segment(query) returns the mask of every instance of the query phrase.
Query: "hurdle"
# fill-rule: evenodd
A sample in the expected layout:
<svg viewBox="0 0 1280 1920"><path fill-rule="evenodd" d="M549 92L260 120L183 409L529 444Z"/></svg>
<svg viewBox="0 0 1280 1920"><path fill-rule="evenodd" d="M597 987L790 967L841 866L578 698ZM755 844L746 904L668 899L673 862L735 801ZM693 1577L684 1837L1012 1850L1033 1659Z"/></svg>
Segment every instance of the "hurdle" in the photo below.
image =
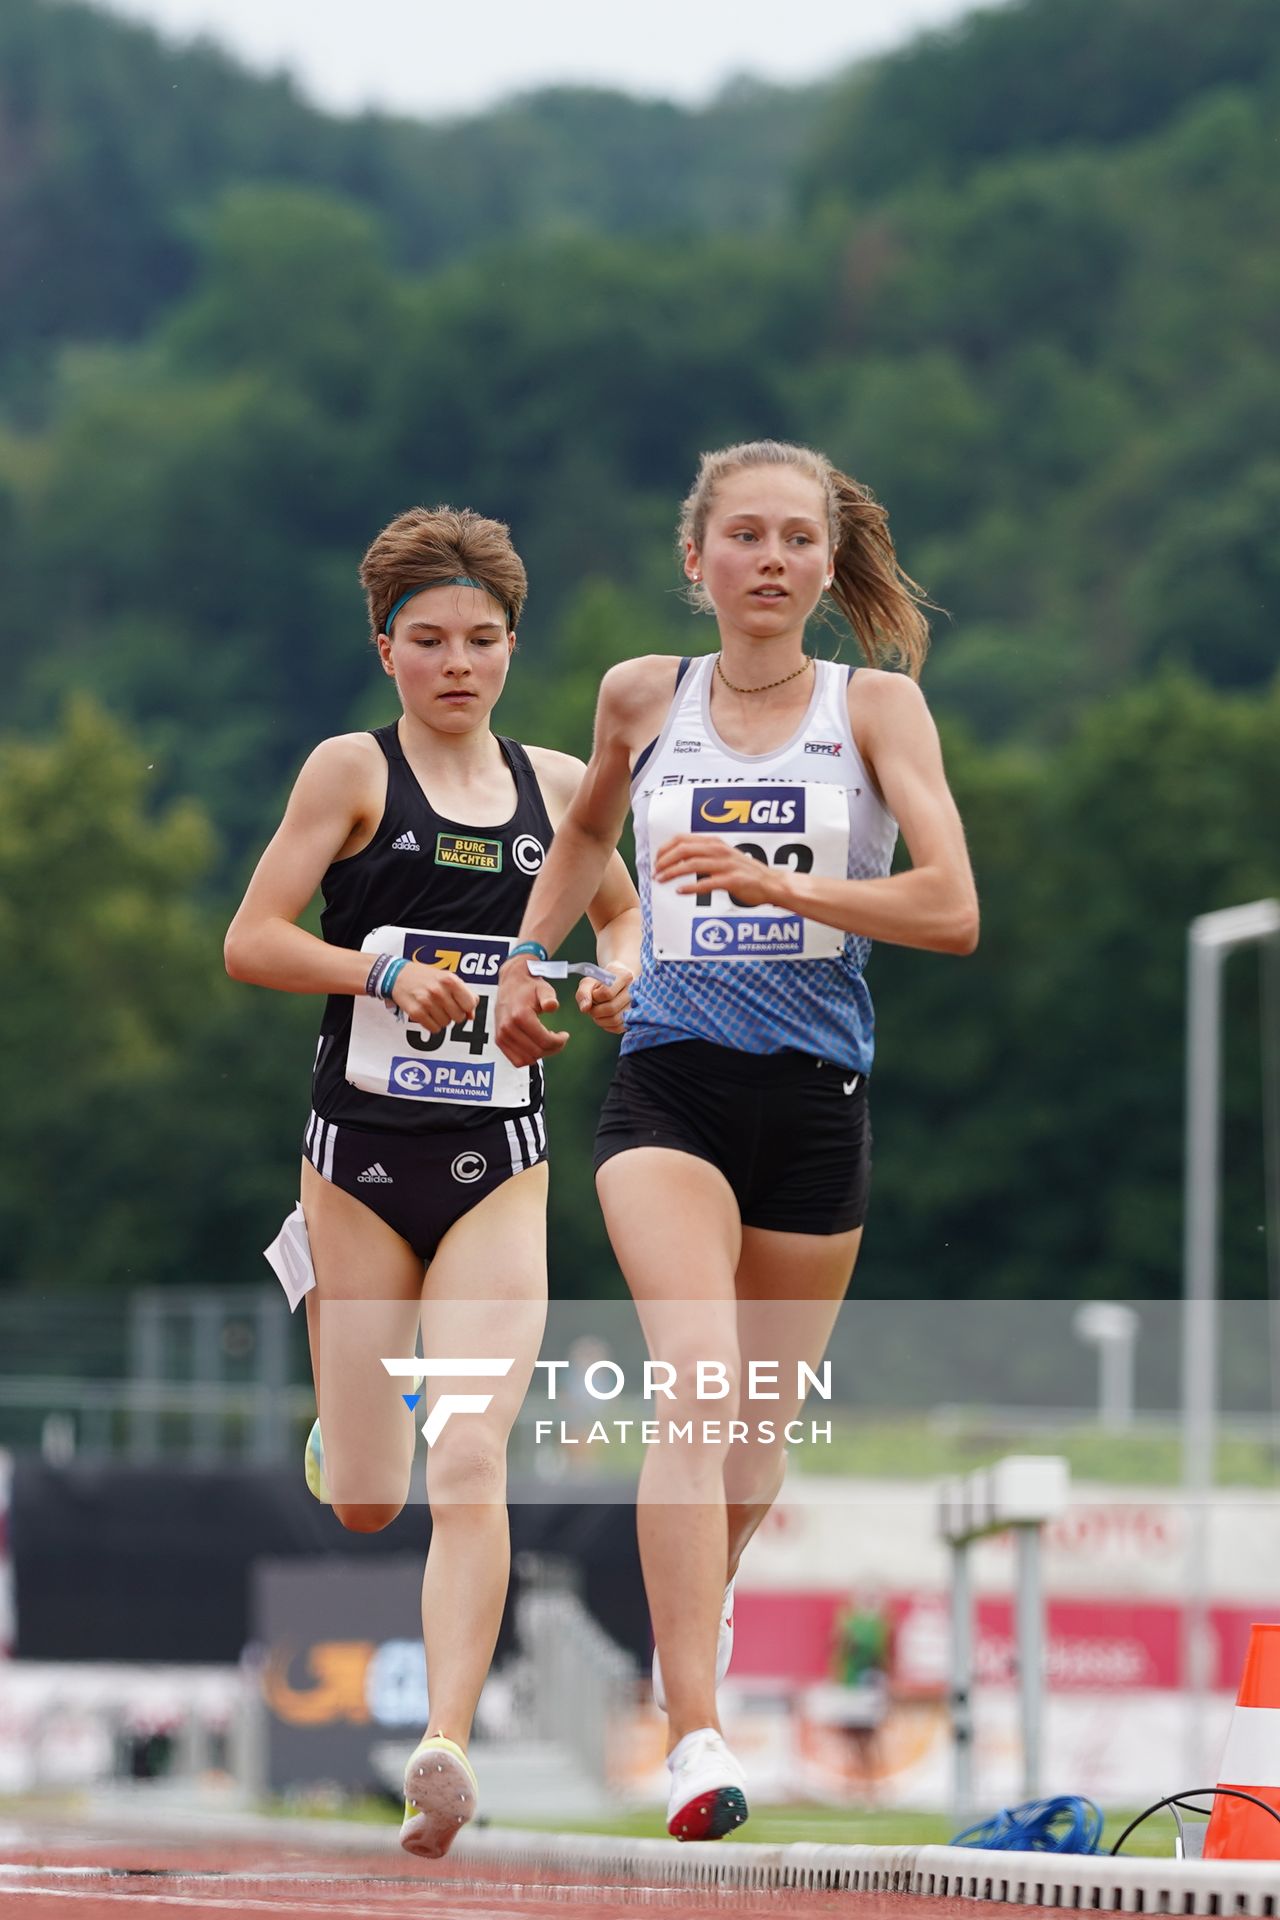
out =
<svg viewBox="0 0 1280 1920"><path fill-rule="evenodd" d="M1016 1540L1016 1589L1015 1618L1022 1746L1024 1799L1036 1798L1040 1790L1045 1634L1040 1541L1045 1523L1065 1511L1069 1498L1069 1467L1061 1456L1010 1455L986 1468L943 1481L939 1490L938 1529L951 1550L951 1654L950 1701L953 1750L953 1788L957 1815L966 1819L973 1808L973 1713L974 1657L973 1608L969 1549L979 1538L1012 1529Z"/></svg>

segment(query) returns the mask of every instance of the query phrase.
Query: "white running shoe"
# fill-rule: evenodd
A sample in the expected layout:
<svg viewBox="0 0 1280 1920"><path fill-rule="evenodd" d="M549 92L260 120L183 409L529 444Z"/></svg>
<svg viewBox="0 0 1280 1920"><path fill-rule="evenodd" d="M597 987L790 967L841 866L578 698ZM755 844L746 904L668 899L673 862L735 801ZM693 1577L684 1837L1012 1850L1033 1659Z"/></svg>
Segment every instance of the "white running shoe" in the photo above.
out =
<svg viewBox="0 0 1280 1920"><path fill-rule="evenodd" d="M718 1732L708 1727L686 1735L666 1759L672 1777L666 1830L679 1841L718 1840L748 1819L744 1772Z"/></svg>
<svg viewBox="0 0 1280 1920"><path fill-rule="evenodd" d="M461 1828L475 1815L478 1797L477 1777L463 1749L442 1734L425 1736L408 1761L404 1776L405 1812L400 1834L400 1846L418 1856L437 1860L445 1854Z"/></svg>
<svg viewBox="0 0 1280 1920"><path fill-rule="evenodd" d="M715 1683L717 1688L726 1676L732 1657L734 1642L734 1603L735 1577L725 1589L717 1644ZM652 1684L655 1703L661 1712L666 1712L667 1703L659 1655L655 1647L652 1665Z"/></svg>
<svg viewBox="0 0 1280 1920"><path fill-rule="evenodd" d="M307 1487L316 1499L325 1504L331 1504L331 1497L325 1473L323 1444L319 1421L317 1417L309 1433L304 1453L304 1473Z"/></svg>

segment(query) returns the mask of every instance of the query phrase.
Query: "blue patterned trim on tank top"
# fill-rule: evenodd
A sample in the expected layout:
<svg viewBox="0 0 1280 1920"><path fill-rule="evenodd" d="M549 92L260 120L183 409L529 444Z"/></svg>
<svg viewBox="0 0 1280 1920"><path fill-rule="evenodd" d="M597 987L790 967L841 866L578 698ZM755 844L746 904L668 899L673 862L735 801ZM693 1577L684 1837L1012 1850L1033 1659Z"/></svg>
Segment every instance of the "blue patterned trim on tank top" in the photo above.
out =
<svg viewBox="0 0 1280 1920"><path fill-rule="evenodd" d="M701 1039L742 1051L769 1053L796 1050L825 1059L845 1069L869 1074L874 1054L874 1011L862 970L871 942L850 937L843 954L835 959L772 961L704 961L655 963L646 893L643 887L644 915L640 973L627 1014L621 1048L623 1054L687 1039Z"/></svg>
<svg viewBox="0 0 1280 1920"><path fill-rule="evenodd" d="M870 1072L874 1055L874 1010L863 972L871 951L871 940L850 934L836 958L766 961L654 961L652 935L650 875L647 861L637 861L642 913L641 969L626 1017L621 1049L624 1054L693 1038L743 1051L767 1054L795 1050L829 1061L847 1071ZM889 871L896 825L876 799L868 836L851 836L848 871L851 878L880 878ZM645 769L648 781L662 782L661 764L688 767L691 761L666 756L683 754L685 743L678 738L698 694L693 675L685 688L681 672L658 750ZM812 723L827 725L839 705L842 737L863 782L867 784L844 704L848 673L829 666L822 703L815 696ZM751 760L735 755L737 777ZM761 764L761 777L773 770ZM801 735L789 745L796 751Z"/></svg>

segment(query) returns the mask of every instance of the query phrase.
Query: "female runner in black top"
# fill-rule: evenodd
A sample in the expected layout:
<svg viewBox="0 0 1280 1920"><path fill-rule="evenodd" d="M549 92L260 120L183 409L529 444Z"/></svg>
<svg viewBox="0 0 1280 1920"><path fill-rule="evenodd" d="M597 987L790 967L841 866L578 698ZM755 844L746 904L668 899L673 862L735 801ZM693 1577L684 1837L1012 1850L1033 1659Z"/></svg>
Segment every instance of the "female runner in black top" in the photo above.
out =
<svg viewBox="0 0 1280 1920"><path fill-rule="evenodd" d="M284 1229L294 1251L293 1302L304 1293L320 1419L308 1449L308 1480L350 1529L376 1532L397 1516L407 1498L416 1426L446 1391L480 1390L488 1409L447 1417L430 1444L427 1481L433 1527L422 1597L431 1722L407 1767L403 1845L437 1857L476 1808L476 1781L465 1754L474 1710L494 1651L509 1575L505 1448L539 1349L545 1313L546 1148L540 1067L515 1071L495 1047L490 999L537 873L584 770L572 757L496 737L489 720L505 681L526 588L525 571L502 524L444 508L403 513L374 540L361 567L377 651L404 709L393 726L324 740L303 766L280 827L262 857L226 939L227 966L233 977L282 990L326 994L304 1145L300 1213ZM636 891L616 855L587 910L611 984L583 979L577 1004L606 1031L618 1033L639 953ZM419 1322L426 1356L513 1358L505 1377L431 1381L412 1419L401 1396L415 1381L388 1376L383 1358L413 1355ZM295 924L319 886L324 893L323 939Z"/></svg>

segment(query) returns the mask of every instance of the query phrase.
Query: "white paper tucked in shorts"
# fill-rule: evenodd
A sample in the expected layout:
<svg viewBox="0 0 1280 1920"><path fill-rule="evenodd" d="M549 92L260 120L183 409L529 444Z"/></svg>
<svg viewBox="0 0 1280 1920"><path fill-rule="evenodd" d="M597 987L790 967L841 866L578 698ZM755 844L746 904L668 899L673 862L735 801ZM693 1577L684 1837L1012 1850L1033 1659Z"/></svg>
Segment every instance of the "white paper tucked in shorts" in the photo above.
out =
<svg viewBox="0 0 1280 1920"><path fill-rule="evenodd" d="M277 1236L264 1251L264 1256L280 1280L292 1313L307 1293L315 1287L316 1281L303 1207L298 1203L286 1218Z"/></svg>

